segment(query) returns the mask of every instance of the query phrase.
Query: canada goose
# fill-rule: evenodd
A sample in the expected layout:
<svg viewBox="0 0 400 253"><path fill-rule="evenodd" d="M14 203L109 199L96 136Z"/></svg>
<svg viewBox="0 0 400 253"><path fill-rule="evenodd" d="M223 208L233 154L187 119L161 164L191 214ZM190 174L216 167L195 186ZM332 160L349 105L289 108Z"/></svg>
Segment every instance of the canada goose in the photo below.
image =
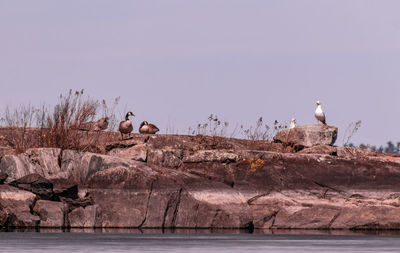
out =
<svg viewBox="0 0 400 253"><path fill-rule="evenodd" d="M317 107L315 111L315 116L317 120L321 122L325 125L326 125L326 118L321 106L320 101L316 101Z"/></svg>
<svg viewBox="0 0 400 253"><path fill-rule="evenodd" d="M291 121L289 129L290 128L291 129L296 127L296 118L292 118Z"/></svg>
<svg viewBox="0 0 400 253"><path fill-rule="evenodd" d="M105 117L98 120L99 121L83 123L79 125L78 129L84 131L97 131L104 130L108 128L108 122L109 118L107 117Z"/></svg>
<svg viewBox="0 0 400 253"><path fill-rule="evenodd" d="M121 134L121 138L123 139L123 134L128 134L129 138L130 137L130 133L133 131L133 127L130 118L129 120L129 116L136 116L131 112L130 111L126 114L125 119L125 120L120 122L119 129L119 130Z"/></svg>
<svg viewBox="0 0 400 253"><path fill-rule="evenodd" d="M149 124L147 121L143 121L140 126L139 128L139 132L142 134L154 134L160 130L153 124Z"/></svg>
<svg viewBox="0 0 400 253"><path fill-rule="evenodd" d="M108 123L109 118L107 117L106 117L99 119L97 122L97 128L100 130L106 130L108 127L109 121Z"/></svg>

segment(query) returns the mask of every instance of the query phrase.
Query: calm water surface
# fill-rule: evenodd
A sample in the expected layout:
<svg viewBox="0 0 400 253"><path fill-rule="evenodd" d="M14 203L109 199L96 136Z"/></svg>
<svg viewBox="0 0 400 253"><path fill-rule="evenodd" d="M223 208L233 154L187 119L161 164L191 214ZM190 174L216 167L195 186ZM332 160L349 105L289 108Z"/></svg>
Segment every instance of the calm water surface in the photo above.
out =
<svg viewBox="0 0 400 253"><path fill-rule="evenodd" d="M201 232L189 233L160 233L153 231L146 233L134 231L116 231L103 233L69 232L65 233L43 232L0 232L0 252L70 252L74 253L81 252L184 252L231 252L303 252L400 252L400 235L394 234L377 235L365 234L350 234L330 233L291 231L277 233L256 233L252 234L240 232L216 233Z"/></svg>

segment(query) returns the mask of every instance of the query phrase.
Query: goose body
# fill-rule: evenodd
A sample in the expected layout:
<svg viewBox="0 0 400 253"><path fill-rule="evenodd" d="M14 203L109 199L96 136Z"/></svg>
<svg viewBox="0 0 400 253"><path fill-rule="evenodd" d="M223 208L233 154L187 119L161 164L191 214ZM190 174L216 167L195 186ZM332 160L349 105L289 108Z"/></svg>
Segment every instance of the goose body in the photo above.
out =
<svg viewBox="0 0 400 253"><path fill-rule="evenodd" d="M97 131L104 130L108 128L108 117L106 117L99 119L100 120L94 122L90 122L84 123L79 125L78 129L84 131Z"/></svg>
<svg viewBox="0 0 400 253"><path fill-rule="evenodd" d="M133 128L131 120L130 121L129 116L133 116L135 115L131 112L128 112L125 117L125 120L120 122L119 126L119 130L121 134L121 138L123 139L123 134L128 134L129 138L130 136L130 134L133 130Z"/></svg>
<svg viewBox="0 0 400 253"><path fill-rule="evenodd" d="M315 111L315 115L316 119L325 125L326 125L326 118L321 106L320 102L318 101L316 102L317 106L317 107Z"/></svg>
<svg viewBox="0 0 400 253"><path fill-rule="evenodd" d="M140 126L139 128L139 132L142 134L154 134L160 130L153 124L149 124L147 121L143 121Z"/></svg>
<svg viewBox="0 0 400 253"><path fill-rule="evenodd" d="M109 122L108 123L109 118L107 117L106 117L99 119L97 122L97 128L100 130L106 130L108 128Z"/></svg>

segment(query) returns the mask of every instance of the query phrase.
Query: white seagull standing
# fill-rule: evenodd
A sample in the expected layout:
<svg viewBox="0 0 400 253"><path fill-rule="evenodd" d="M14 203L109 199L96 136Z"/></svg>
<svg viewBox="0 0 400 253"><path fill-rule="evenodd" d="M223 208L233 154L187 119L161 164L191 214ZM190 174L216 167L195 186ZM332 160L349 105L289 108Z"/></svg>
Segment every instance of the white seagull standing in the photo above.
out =
<svg viewBox="0 0 400 253"><path fill-rule="evenodd" d="M292 118L291 121L289 129L290 128L291 129L296 127L296 118Z"/></svg>
<svg viewBox="0 0 400 253"><path fill-rule="evenodd" d="M316 101L317 107L315 111L315 116L317 120L321 122L325 125L326 125L326 118L321 106L320 102L318 101Z"/></svg>

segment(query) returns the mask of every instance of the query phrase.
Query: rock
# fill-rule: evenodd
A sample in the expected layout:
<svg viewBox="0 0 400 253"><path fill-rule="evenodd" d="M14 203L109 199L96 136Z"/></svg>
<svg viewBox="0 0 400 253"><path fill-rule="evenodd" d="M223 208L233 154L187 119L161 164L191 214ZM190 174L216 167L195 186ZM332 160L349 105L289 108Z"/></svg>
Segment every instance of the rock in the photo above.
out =
<svg viewBox="0 0 400 253"><path fill-rule="evenodd" d="M303 154L322 154L335 156L339 155L337 154L338 152L337 147L333 147L328 145L316 145L318 146L308 147L310 148L305 148L299 151L298 153Z"/></svg>
<svg viewBox="0 0 400 253"><path fill-rule="evenodd" d="M253 218L245 199L241 193L225 186L216 188L214 187L208 188L211 190L191 191L187 194L183 194L180 201L175 224L173 227L178 227L183 228L187 227L204 228L248 228L252 222Z"/></svg>
<svg viewBox="0 0 400 253"><path fill-rule="evenodd" d="M70 227L75 228L91 228L100 227L102 226L101 222L100 209L98 205L91 205L89 206L76 208L69 213L68 216Z"/></svg>
<svg viewBox="0 0 400 253"><path fill-rule="evenodd" d="M92 197L88 196L85 197L76 199L65 198L61 197L61 201L67 205L68 211L69 212L77 208L83 207L83 208L87 206L95 204L94 203Z"/></svg>
<svg viewBox="0 0 400 253"><path fill-rule="evenodd" d="M35 204L33 211L36 214L40 217L40 220L39 227L43 228L46 227L59 228L64 227L66 226L65 217L65 216L67 209L65 204L61 202L50 201L46 200L38 200Z"/></svg>
<svg viewBox="0 0 400 253"><path fill-rule="evenodd" d="M57 182L57 183L54 184L53 189L54 194L57 199L64 198L74 199L78 199L79 198L78 193L79 192L77 184L69 184Z"/></svg>
<svg viewBox="0 0 400 253"><path fill-rule="evenodd" d="M344 207L337 215L336 219L332 222L331 227L333 229L341 228L342 229L352 229L350 230L363 229L373 230L376 229L397 229L400 225L400 218L398 215L400 208L395 206L373 205L364 205L358 206Z"/></svg>
<svg viewBox="0 0 400 253"><path fill-rule="evenodd" d="M157 165L169 168L175 168L179 167L182 163L182 151L177 149L157 149L153 150L149 150L148 155L147 162L151 164Z"/></svg>
<svg viewBox="0 0 400 253"><path fill-rule="evenodd" d="M222 227L243 227L251 222L251 215L248 211L246 201L239 192L224 184L211 182L206 179L170 169L166 170L152 165L151 167L139 162L131 162L130 167L124 167L102 170L92 176L88 182L88 191L93 198L94 202L100 206L101 210L102 227L139 227L143 228L158 227L187 227L189 223L195 227L205 227L209 226ZM107 181L107 191L100 189ZM204 193L205 188L211 192ZM208 220L201 220L206 216Z"/></svg>
<svg viewBox="0 0 400 253"><path fill-rule="evenodd" d="M61 209L64 208L64 226L87 228L92 227L117 228L253 228L340 229L400 229L400 193L400 157L392 155L346 147L334 147L326 143L300 147L266 141L252 141L206 136L156 135L152 136L134 135L130 140L116 141L110 146L107 155L69 150L64 150L61 154L45 152L41 149L16 156L5 156L0 160L1 171L11 175L12 181L16 175L28 175L32 170L52 183L53 188L46 182L35 191L35 179L44 180L36 175L13 184L21 189L6 185L0 185L0 226L43 226L49 220L48 226L60 226ZM51 189L57 201L38 200L39 196L51 197ZM330 126L317 126L330 132ZM48 166L56 161L58 168ZM49 161L41 160L37 157L48 157Z"/></svg>
<svg viewBox="0 0 400 253"><path fill-rule="evenodd" d="M108 152L107 154L111 156L115 156L123 158L129 158L133 160L144 162L146 162L147 158L147 146L144 144L139 144L141 145L136 145L131 147L125 148L115 148Z"/></svg>
<svg viewBox="0 0 400 253"><path fill-rule="evenodd" d="M30 209L36 199L36 195L30 192L26 191L7 185L0 185L0 205L2 210L0 214L3 224L0 224L2 226L7 226L8 228L15 227L37 227L39 221L39 217L31 214Z"/></svg>
<svg viewBox="0 0 400 253"><path fill-rule="evenodd" d="M276 142L278 142L295 147L295 149L299 150L305 147L310 147L318 145L333 145L337 137L338 128L326 125L318 124L316 125L298 126L294 128L290 129L286 129L279 132L275 135L274 140Z"/></svg>
<svg viewBox="0 0 400 253"><path fill-rule="evenodd" d="M143 144L147 138L143 135L134 134L132 135L134 136L129 139L121 140L108 143L105 144L106 148L105 148L108 153L114 149L118 149L121 150L129 148L134 146L137 145Z"/></svg>
<svg viewBox="0 0 400 253"><path fill-rule="evenodd" d="M63 162L61 168L61 173L57 174L52 178L58 180L62 179L67 180L71 184L85 185L89 178L93 175L98 172L109 168L124 167L129 167L129 164L134 161L130 159L117 157L113 156L103 155L91 153L86 153L78 152L70 150L63 151Z"/></svg>
<svg viewBox="0 0 400 253"><path fill-rule="evenodd" d="M8 175L6 173L2 172L0 172L0 184L4 184L4 183L8 177Z"/></svg>
<svg viewBox="0 0 400 253"><path fill-rule="evenodd" d="M38 174L30 174L23 177L13 181L9 183L11 185L24 190L29 191L39 196L39 198L48 200L53 199L54 199L53 185L51 181L45 178Z"/></svg>
<svg viewBox="0 0 400 253"><path fill-rule="evenodd" d="M1 201L0 204L0 229L5 228L8 226L8 221L10 214L8 210L1 204Z"/></svg>
<svg viewBox="0 0 400 253"><path fill-rule="evenodd" d="M8 176L7 183L27 175L31 174L36 173L44 177L49 178L53 175L60 172L59 159L60 149L52 148L41 148L37 149L32 149L28 150L24 153L16 155L9 155L3 156L0 162L0 172L6 173Z"/></svg>
<svg viewBox="0 0 400 253"><path fill-rule="evenodd" d="M369 150L365 150L352 147L336 147L337 152L337 156L340 157L348 159L364 159L368 157L381 157L386 156L382 153L381 153Z"/></svg>
<svg viewBox="0 0 400 253"><path fill-rule="evenodd" d="M218 162L223 163L234 162L239 159L238 158L238 154L236 154L232 151L218 150L201 150L194 153L195 154L187 155L185 154L183 161L185 163L192 163L211 162Z"/></svg>

